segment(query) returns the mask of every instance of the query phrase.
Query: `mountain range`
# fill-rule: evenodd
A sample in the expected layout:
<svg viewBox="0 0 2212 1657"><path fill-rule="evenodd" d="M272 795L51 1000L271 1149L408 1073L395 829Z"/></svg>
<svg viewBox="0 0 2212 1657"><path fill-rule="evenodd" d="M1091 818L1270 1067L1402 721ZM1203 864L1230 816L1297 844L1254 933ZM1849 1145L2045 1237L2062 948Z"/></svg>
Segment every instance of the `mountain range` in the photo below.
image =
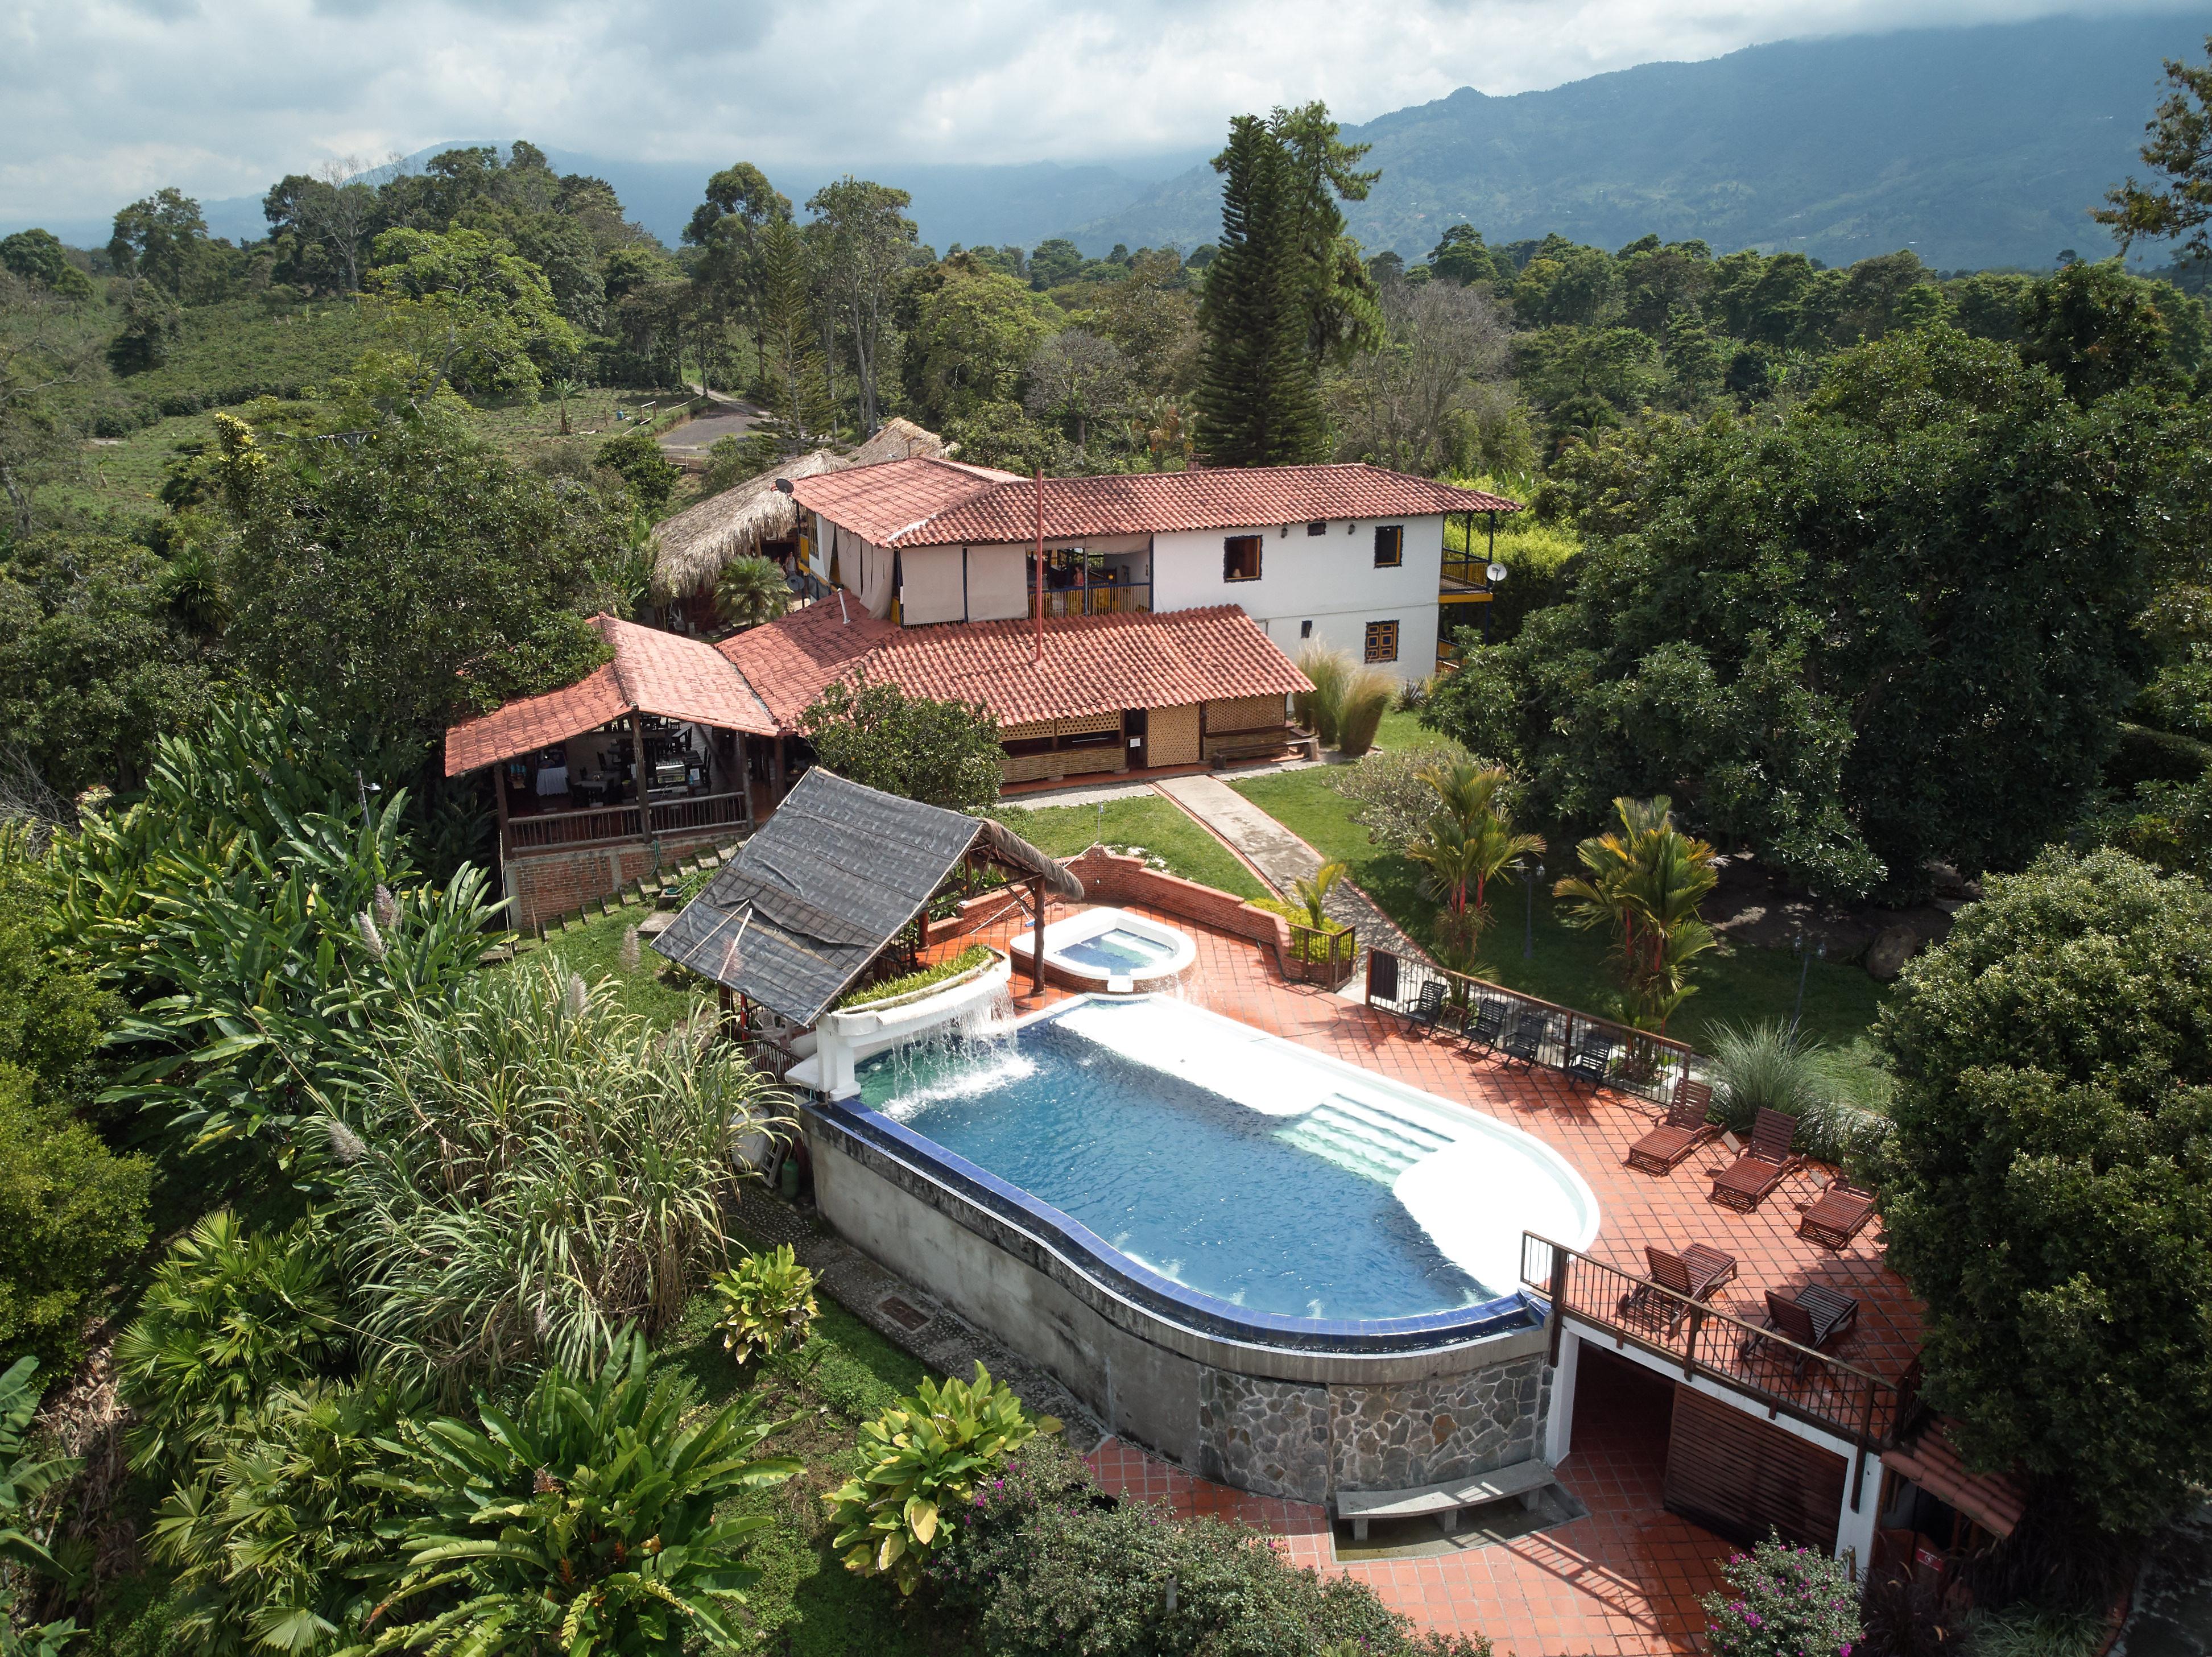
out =
<svg viewBox="0 0 2212 1657"><path fill-rule="evenodd" d="M1704 239L1716 249L1799 250L1835 264L1909 246L1936 268L2045 267L2065 248L2099 257L2111 244L2086 215L2115 181L2142 169L2136 150L2161 91L2162 58L2200 54L2212 16L2169 13L1827 38L1759 46L1700 63L1657 63L1507 97L1465 89L1345 129L1382 175L1366 201L1346 204L1349 226L1368 248L1419 260L1453 222L1473 222L1494 244L1556 232L1611 248L1644 234ZM1098 255L1115 244L1194 246L1218 234L1218 178L1206 161L1207 152L1020 165L872 163L769 167L771 179L796 203L846 170L909 190L924 242L1033 246L1058 234ZM711 172L736 157L641 162L547 147L556 167L606 177L635 219L673 245ZM204 203L211 231L236 239L265 234L258 197ZM106 223L90 220L48 227L78 245L106 241Z"/></svg>

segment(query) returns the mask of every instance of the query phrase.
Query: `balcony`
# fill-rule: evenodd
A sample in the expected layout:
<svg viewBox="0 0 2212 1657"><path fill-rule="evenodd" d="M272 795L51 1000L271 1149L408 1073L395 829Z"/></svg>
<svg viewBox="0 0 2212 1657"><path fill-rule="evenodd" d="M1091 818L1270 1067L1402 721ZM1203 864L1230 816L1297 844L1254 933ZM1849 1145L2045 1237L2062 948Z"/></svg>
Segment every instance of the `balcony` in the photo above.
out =
<svg viewBox="0 0 2212 1657"><path fill-rule="evenodd" d="M504 850L509 857L644 838L645 831L638 804L547 810L509 819ZM749 807L744 793L684 795L649 802L653 837L678 839L743 824L749 819Z"/></svg>
<svg viewBox="0 0 2212 1657"><path fill-rule="evenodd" d="M1043 615L1054 618L1092 615L1148 613L1151 610L1151 585L1147 583L1119 583L1056 588L1048 586L1044 596ZM1036 591L1034 583L1030 584L1029 615L1035 616Z"/></svg>
<svg viewBox="0 0 2212 1657"><path fill-rule="evenodd" d="M1524 1291L1548 1304L1553 1363L1558 1360L1564 1315L1603 1332L1617 1346L1633 1346L1680 1369L1685 1380L1705 1379L1735 1393L1771 1417L1785 1416L1835 1435L1857 1447L1852 1477L1854 1506L1868 1456L1897 1444L1910 1424L1916 1404L1909 1388L1846 1361L1799 1345L1725 1312L1534 1233L1523 1232L1522 1273Z"/></svg>

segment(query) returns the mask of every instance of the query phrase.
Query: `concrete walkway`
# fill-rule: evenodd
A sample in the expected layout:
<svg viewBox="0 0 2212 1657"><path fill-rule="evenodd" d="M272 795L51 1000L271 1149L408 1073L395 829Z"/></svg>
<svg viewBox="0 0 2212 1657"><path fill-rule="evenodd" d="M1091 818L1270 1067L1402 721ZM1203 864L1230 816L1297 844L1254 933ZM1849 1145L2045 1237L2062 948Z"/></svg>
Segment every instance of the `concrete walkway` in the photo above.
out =
<svg viewBox="0 0 2212 1657"><path fill-rule="evenodd" d="M1222 781L1212 776L1197 775L1158 780L1152 786L1238 851L1283 897L1291 897L1297 880L1313 877L1323 863L1321 855L1276 820ZM1379 948L1389 953L1425 961L1427 956L1354 884L1340 880L1324 901L1324 911L1333 919L1352 926L1363 950ZM1347 988L1363 982L1357 970Z"/></svg>

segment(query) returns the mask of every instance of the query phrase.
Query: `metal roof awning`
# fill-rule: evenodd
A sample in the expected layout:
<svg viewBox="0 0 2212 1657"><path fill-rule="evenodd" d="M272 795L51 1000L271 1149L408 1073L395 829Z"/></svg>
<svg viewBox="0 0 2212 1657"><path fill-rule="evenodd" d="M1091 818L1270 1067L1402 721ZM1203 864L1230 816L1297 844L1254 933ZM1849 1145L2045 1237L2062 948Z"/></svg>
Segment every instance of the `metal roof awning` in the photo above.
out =
<svg viewBox="0 0 2212 1657"><path fill-rule="evenodd" d="M1083 888L1057 861L994 822L872 790L817 767L805 774L767 822L652 944L656 951L803 1026L815 1023L897 934L921 913L942 883L970 853L977 851L1020 879L1039 879L1055 895L1079 901Z"/></svg>

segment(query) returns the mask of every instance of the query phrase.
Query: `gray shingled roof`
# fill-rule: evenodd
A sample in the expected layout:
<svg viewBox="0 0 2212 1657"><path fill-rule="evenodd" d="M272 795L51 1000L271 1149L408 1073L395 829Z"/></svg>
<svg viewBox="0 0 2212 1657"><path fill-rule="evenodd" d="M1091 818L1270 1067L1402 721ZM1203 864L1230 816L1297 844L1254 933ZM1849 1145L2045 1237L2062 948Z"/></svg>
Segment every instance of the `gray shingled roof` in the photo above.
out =
<svg viewBox="0 0 2212 1657"><path fill-rule="evenodd" d="M916 917L949 874L980 841L985 853L1021 874L1042 876L1060 895L1079 900L1082 888L1055 860L995 822L876 791L817 768L808 771L740 852L652 944L657 952L763 1005L801 1026L813 1023L898 932Z"/></svg>

